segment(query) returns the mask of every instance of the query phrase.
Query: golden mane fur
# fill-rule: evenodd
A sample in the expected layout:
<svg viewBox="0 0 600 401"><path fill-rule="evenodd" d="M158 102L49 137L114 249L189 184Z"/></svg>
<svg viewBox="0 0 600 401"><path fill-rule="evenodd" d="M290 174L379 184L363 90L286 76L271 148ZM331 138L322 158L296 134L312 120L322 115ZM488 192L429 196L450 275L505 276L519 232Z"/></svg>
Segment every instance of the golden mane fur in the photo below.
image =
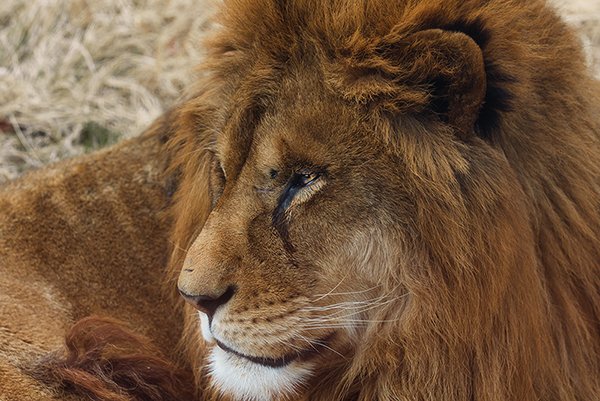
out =
<svg viewBox="0 0 600 401"><path fill-rule="evenodd" d="M341 303L368 301L351 296L368 293L382 301L358 312L347 334L338 323L310 375L279 394L268 392L254 398L325 401L420 400L591 400L600 398L600 86L588 73L576 37L543 1L489 0L359 0L230 0L223 6L220 29L210 43L204 74L191 96L156 126L168 140L159 149L168 166L164 174L177 185L168 210L172 250L165 284L174 297L169 304L184 319L180 345L185 351L184 366L190 366L195 376L194 390L183 385L187 379L183 373L139 394L130 388L144 388L157 375L131 375L133 382L120 381L103 370L94 382L96 351L73 362L76 346L110 348L110 341L85 342L77 337L112 338L143 350L127 368L143 371L144 357L159 373L169 369L168 360L151 355L157 350L130 333L118 334L97 321L77 326L69 338L73 348L51 366L60 366L59 379L100 399L136 400L188 399L192 390L200 400L238 400L244 396L213 377L207 358L215 347L201 338L196 310L176 298L175 282L187 295L234 293L229 309L256 311L239 332L270 326L271 310L289 300L332 309L318 294L342 293ZM244 187L262 190L250 177L281 155L275 148L282 135L288 148L302 149L313 159L331 152L319 198L307 198L306 207L263 221L252 212L272 203L268 195L252 195ZM264 360L285 351L281 348L256 348ZM217 266L223 261L229 264L222 272Z"/></svg>
<svg viewBox="0 0 600 401"><path fill-rule="evenodd" d="M288 72L301 70L310 62L341 101L366 108L391 150L400 154L410 172L416 206L411 212L422 218L413 228L413 241L394 245L417 265L386 273L383 284L392 294L399 280L411 299L400 297L371 316L385 316L389 323L371 325L343 368L314 382L297 399L326 400L433 400L589 400L600 394L600 90L587 71L575 36L543 1L309 1L280 2L274 1L228 1L222 16L223 29L210 45L209 78L200 84L196 98L181 110L180 126L170 144L179 151L175 165L182 173L174 215L176 219L174 239L178 249L188 249L211 210L206 181L208 162L193 151L205 146L224 125L238 127L240 136L255 129ZM486 75L486 95L469 138L457 133L464 144L439 140L445 133L429 112L436 95L422 80L441 66L434 56L411 60L401 50L414 32L437 28L467 34L481 47ZM185 339L195 367L205 365L194 317ZM178 275L185 253L175 250L171 265L173 279ZM419 117L405 122L394 118L406 114ZM396 180L389 171L385 179Z"/></svg>

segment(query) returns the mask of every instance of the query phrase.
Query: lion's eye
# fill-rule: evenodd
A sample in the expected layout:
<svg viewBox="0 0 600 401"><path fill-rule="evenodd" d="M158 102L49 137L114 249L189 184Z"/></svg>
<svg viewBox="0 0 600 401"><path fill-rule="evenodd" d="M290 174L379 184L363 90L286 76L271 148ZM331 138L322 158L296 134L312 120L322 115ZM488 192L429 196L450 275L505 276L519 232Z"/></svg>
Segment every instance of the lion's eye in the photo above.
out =
<svg viewBox="0 0 600 401"><path fill-rule="evenodd" d="M309 172L307 173L302 173L296 174L293 180L293 184L292 185L296 187L305 187L310 185L315 182L320 178L320 174L315 172Z"/></svg>
<svg viewBox="0 0 600 401"><path fill-rule="evenodd" d="M278 204L274 212L274 221L276 225L281 224L281 220L283 216L286 216L286 212L293 204L298 205L304 203L325 185L325 173L308 171L294 173L288 182L284 191L279 199Z"/></svg>

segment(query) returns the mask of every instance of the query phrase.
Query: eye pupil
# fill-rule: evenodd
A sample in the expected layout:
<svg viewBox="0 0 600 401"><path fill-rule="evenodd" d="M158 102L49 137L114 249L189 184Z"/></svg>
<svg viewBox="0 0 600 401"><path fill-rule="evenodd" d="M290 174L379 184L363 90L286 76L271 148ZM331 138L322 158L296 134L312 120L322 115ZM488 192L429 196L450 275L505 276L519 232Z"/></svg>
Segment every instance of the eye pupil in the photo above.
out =
<svg viewBox="0 0 600 401"><path fill-rule="evenodd" d="M301 185L303 185L304 186L309 184L316 180L318 178L318 174L314 173L303 173L299 175Z"/></svg>
<svg viewBox="0 0 600 401"><path fill-rule="evenodd" d="M277 170L272 169L271 171L270 169L269 175L271 179L274 179L278 177L279 173Z"/></svg>

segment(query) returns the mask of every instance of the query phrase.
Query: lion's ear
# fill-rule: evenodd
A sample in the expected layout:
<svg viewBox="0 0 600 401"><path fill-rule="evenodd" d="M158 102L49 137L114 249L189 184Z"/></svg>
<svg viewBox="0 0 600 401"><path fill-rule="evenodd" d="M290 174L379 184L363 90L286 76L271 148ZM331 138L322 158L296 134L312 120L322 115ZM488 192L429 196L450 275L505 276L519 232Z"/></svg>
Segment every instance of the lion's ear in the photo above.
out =
<svg viewBox="0 0 600 401"><path fill-rule="evenodd" d="M467 137L473 134L480 110L486 95L486 74L482 51L472 38L461 32L454 32L437 29L430 29L413 34L408 38L409 44L406 48L405 52L406 61L413 64L409 76L413 84L425 87L429 94L429 108L439 115L458 131L459 136Z"/></svg>
<svg viewBox="0 0 600 401"><path fill-rule="evenodd" d="M374 43L359 37L353 38L349 47L342 52L340 65L333 67L330 82L347 98L376 107L381 107L393 113L397 112L430 113L436 115L456 129L459 136L466 137L473 134L480 110L486 94L486 73L482 50L471 37L461 32L438 29L427 29L408 35L398 36L393 33Z"/></svg>

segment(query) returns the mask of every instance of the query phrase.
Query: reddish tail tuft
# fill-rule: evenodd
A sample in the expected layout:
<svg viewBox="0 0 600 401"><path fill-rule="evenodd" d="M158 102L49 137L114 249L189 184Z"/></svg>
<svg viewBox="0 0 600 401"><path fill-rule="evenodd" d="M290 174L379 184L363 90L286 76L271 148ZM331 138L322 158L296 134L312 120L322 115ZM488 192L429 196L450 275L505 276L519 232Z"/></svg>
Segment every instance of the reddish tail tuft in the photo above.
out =
<svg viewBox="0 0 600 401"><path fill-rule="evenodd" d="M168 359L148 339L133 332L125 327L123 323L112 319L92 316L78 321L67 334L65 351L51 360L44 370L71 391L87 395L96 400L109 401L179 401L192 400L194 396L194 383L190 372L186 372Z"/></svg>

